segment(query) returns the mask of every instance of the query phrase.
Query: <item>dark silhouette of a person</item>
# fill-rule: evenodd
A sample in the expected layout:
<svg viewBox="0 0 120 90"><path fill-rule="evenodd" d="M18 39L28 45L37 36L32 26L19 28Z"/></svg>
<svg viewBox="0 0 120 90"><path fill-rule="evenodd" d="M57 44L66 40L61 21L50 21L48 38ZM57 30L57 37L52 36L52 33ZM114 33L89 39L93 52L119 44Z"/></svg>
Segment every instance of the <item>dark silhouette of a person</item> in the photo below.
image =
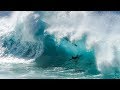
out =
<svg viewBox="0 0 120 90"><path fill-rule="evenodd" d="M78 59L79 60L82 55L77 55L75 56L71 56L73 57L69 60L74 60L77 64Z"/></svg>

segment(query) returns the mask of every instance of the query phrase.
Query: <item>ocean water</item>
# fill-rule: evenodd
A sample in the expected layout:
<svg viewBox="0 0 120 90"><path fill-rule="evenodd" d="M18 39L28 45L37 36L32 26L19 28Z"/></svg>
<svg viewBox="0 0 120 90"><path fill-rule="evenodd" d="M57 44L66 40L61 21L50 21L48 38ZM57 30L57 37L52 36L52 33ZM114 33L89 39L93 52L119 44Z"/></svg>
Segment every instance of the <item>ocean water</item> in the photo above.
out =
<svg viewBox="0 0 120 90"><path fill-rule="evenodd" d="M0 78L3 79L119 79L120 77L120 34L120 11L0 11Z"/></svg>

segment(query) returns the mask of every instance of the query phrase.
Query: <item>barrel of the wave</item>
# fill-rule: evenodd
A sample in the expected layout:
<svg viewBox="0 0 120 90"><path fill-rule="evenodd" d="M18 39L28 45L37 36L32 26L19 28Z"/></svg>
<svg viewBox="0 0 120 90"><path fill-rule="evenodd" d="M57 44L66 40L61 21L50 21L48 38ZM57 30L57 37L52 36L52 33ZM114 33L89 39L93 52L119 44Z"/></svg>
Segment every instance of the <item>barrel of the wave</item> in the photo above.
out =
<svg viewBox="0 0 120 90"><path fill-rule="evenodd" d="M93 48L89 50L86 49L85 42L85 37L84 37L80 40L74 41L76 42L72 42L66 37L61 39L58 45L58 43L57 43L55 39L57 39L54 36L50 35L46 35L44 39L44 51L42 55L36 59L37 66L38 64L41 67L45 67L43 68L50 67L63 67L67 69L75 69L75 71L85 72L88 73L97 74L98 72L96 66L95 58L94 53L94 48Z"/></svg>

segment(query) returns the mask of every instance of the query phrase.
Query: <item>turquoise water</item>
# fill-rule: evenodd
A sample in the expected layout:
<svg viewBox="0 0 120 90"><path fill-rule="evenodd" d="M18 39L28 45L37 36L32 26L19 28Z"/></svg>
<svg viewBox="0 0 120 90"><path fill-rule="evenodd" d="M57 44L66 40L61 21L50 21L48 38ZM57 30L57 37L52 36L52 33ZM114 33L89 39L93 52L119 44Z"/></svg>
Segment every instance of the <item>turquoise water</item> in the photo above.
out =
<svg viewBox="0 0 120 90"><path fill-rule="evenodd" d="M29 11L24 11L7 12L3 11L1 15L0 20L0 78L10 78L14 79L18 78L23 79L112 79L116 79L120 77L120 54L120 35L119 37L120 29L119 23L120 21L120 17L119 12L107 12L79 11L80 12L72 11L71 12L65 11Z"/></svg>
<svg viewBox="0 0 120 90"><path fill-rule="evenodd" d="M99 75L95 75L93 76L89 75L85 75L84 72L78 72L73 69L66 70L61 67L49 68L43 69L39 67L36 67L32 65L18 64L15 64L11 65L6 65L6 68L3 64L0 68L1 69L0 72L0 78L2 79L6 78L9 79L13 78L11 79L18 79L16 78L25 79L78 79L83 78L81 79L90 78L98 78L102 77ZM4 66L4 70L3 68Z"/></svg>

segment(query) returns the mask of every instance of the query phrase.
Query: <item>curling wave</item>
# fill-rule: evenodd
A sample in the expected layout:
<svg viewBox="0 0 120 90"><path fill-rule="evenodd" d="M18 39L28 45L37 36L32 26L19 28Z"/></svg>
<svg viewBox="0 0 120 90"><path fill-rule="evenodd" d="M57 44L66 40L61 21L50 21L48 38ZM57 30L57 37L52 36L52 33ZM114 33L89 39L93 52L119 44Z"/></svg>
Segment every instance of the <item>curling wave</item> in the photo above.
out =
<svg viewBox="0 0 120 90"><path fill-rule="evenodd" d="M68 69L74 69L88 73L95 74L101 73L104 74L112 74L119 73L120 71L120 59L119 55L120 53L120 35L119 37L120 29L119 23L120 21L120 16L119 12L92 12L82 11L78 12L72 11L43 11L27 12L23 11L25 12L13 12L11 16L5 17L1 17L0 22L1 23L0 28L0 51L1 49L0 55L1 57L6 56L12 55L14 57L23 58L27 60L30 59L34 59L36 63L37 66L44 67L64 67ZM10 22L10 24L7 23Z"/></svg>

